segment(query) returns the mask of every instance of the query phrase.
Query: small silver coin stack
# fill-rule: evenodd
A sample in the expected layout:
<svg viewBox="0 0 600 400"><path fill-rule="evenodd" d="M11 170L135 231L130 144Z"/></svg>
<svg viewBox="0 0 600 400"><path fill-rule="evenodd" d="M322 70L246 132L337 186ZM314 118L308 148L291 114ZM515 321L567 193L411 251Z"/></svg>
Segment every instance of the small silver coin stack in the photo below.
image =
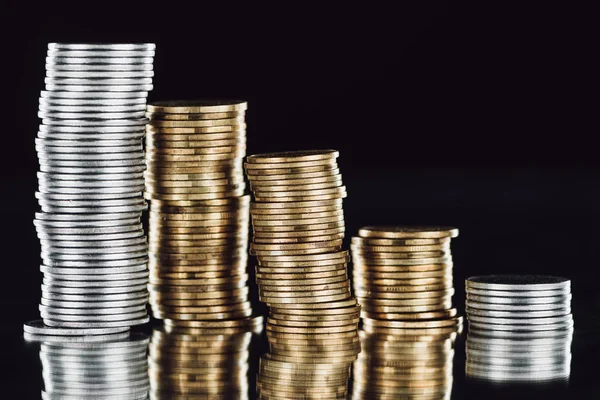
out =
<svg viewBox="0 0 600 400"><path fill-rule="evenodd" d="M38 116L43 119L35 142L40 166L38 174L39 190L36 194L42 212L36 214L34 223L41 243L43 280L40 312L45 326L79 329L81 334L93 334L99 328L126 328L147 322L148 247L140 218L147 206L143 198L145 161L142 141L145 134L145 111L148 92L152 89L154 44L67 44L51 43L47 48L45 90L41 93Z"/></svg>
<svg viewBox="0 0 600 400"><path fill-rule="evenodd" d="M466 348L466 373L469 377L486 381L503 382L533 382L563 380L569 378L571 355L570 350L573 332L573 318L571 312L571 285L568 279L550 276L524 275L492 275L471 277L466 282L466 311L469 324L469 331Z"/></svg>
<svg viewBox="0 0 600 400"><path fill-rule="evenodd" d="M96 336L74 337L82 339L75 341L61 341L43 340L40 345L40 358L43 371L44 390L42 392L42 399L125 399L146 399L149 392L149 385L147 350L149 339L146 335L126 333L126 338L95 341Z"/></svg>

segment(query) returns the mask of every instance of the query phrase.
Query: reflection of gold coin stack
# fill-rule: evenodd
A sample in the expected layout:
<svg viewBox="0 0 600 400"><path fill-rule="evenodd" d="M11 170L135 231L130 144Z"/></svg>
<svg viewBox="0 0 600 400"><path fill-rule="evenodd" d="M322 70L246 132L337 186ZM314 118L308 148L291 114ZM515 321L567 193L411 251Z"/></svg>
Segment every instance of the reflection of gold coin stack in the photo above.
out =
<svg viewBox="0 0 600 400"><path fill-rule="evenodd" d="M251 306L247 299L248 293L246 268L249 214L249 196L244 196L245 186L242 165L246 147L244 115L247 106L245 102L180 101L155 103L148 106L147 149L146 197L151 200L149 224L150 258L150 299L153 315L157 318L167 320L169 324L191 325L185 321L235 320L248 318L251 314Z"/></svg>
<svg viewBox="0 0 600 400"><path fill-rule="evenodd" d="M256 274L260 299L270 307L267 331L271 352L261 359L258 381L258 390L261 398L345 398L350 365L360 351L357 328L361 309L351 294L350 283L347 275L348 251L341 251L344 232L342 201L346 194L337 165L338 151L326 150L258 155L247 157L246 169L256 201L251 205L254 233L251 253L257 256Z"/></svg>
<svg viewBox="0 0 600 400"><path fill-rule="evenodd" d="M456 335L457 327L434 329L396 329L376 328L360 332L362 347L362 351L354 365L354 374L353 399L395 399L399 398L422 399L449 399L452 387L452 365L454 353L453 346Z"/></svg>
<svg viewBox="0 0 600 400"><path fill-rule="evenodd" d="M461 322L456 316L456 309L452 308L451 298L454 293L452 278L452 258L450 252L450 238L458 236L458 230L452 228L366 227L359 230L359 237L352 237L352 252L354 263L354 287L362 309L362 316L365 327L384 328L401 328L418 329L454 327Z"/></svg>
<svg viewBox="0 0 600 400"><path fill-rule="evenodd" d="M254 327L219 329L209 329L171 328L154 330L150 344L149 361L149 370L152 399L204 399L208 398L221 399L248 399L248 389L249 347L253 331L261 330L263 321L261 317L254 321Z"/></svg>

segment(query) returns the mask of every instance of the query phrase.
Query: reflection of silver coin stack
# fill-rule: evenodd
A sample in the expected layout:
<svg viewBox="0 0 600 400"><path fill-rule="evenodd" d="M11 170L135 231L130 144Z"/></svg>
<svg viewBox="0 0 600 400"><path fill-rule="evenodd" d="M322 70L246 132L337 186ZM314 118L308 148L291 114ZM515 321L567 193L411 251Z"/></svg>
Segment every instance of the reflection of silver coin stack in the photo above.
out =
<svg viewBox="0 0 600 400"><path fill-rule="evenodd" d="M67 341L64 337L59 336L60 340L56 341L56 337L47 337L41 341L40 356L43 372L44 391L42 391L42 399L73 399L77 398L112 399L120 398L135 399L147 399L149 388L147 352L148 336L140 334L129 337L129 333L112 335L110 339L106 338L101 341L96 341L97 336L76 336Z"/></svg>
<svg viewBox="0 0 600 400"><path fill-rule="evenodd" d="M145 162L142 141L147 121L144 116L148 92L152 89L154 44L102 44L96 45L51 43L47 49L45 89L41 94L38 114L42 119L36 144L40 167L38 174L39 190L36 195L41 208L34 221L41 244L44 276L40 309L43 321L47 326L82 329L82 333L90 334L97 328L125 328L147 322L147 243L140 220L146 204L143 198Z"/></svg>
<svg viewBox="0 0 600 400"><path fill-rule="evenodd" d="M571 300L570 281L564 278L545 276L492 275L469 278L466 282L467 301L466 308L469 325L469 334L467 339L466 364L467 376L487 381L506 382L533 382L563 380L569 378L571 356L570 351L573 329L573 321L570 304Z"/></svg>

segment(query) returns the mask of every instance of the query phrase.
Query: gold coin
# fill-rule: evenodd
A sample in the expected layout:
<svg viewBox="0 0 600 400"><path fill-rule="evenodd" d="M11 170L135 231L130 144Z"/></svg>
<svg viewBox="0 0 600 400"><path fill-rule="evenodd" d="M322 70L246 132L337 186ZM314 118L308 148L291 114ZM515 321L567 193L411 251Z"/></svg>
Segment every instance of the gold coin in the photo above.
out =
<svg viewBox="0 0 600 400"><path fill-rule="evenodd" d="M303 315L285 314L275 313L271 310L269 317L275 320L296 321L300 322L323 321L344 321L358 319L360 316L360 310L357 311L357 308L353 308L355 312L351 313L340 314L324 315Z"/></svg>
<svg viewBox="0 0 600 400"><path fill-rule="evenodd" d="M265 222L277 221L296 220L310 219L311 220L321 218L343 217L343 209L331 211L322 212L308 213L297 213L275 214L261 214L251 213L254 221L260 224L265 224Z"/></svg>
<svg viewBox="0 0 600 400"><path fill-rule="evenodd" d="M244 111L231 111L229 112L222 112L200 113L169 113L147 112L145 117L152 119L164 120L168 120L209 119L215 119L232 118L243 117L245 113Z"/></svg>
<svg viewBox="0 0 600 400"><path fill-rule="evenodd" d="M278 238L289 239L306 239L328 235L344 234L345 230L345 226L336 226L338 227L316 230L285 231L254 231L254 239L270 239Z"/></svg>
<svg viewBox="0 0 600 400"><path fill-rule="evenodd" d="M240 240L245 239L246 235L245 232L234 231L236 232L227 231L214 233L196 234L191 233L187 234L166 234L157 232L151 229L149 233L150 237L150 241L174 240L175 241L190 241L192 242L197 241L212 240L216 239L223 240L233 239Z"/></svg>
<svg viewBox="0 0 600 400"><path fill-rule="evenodd" d="M165 319L183 321L200 321L223 320L241 318L245 318L250 317L252 313L251 309L247 310L243 310L226 312L201 314L185 313L178 312L176 313L170 313L153 310L153 314L155 318L161 319Z"/></svg>
<svg viewBox="0 0 600 400"><path fill-rule="evenodd" d="M284 256L264 257L260 260L263 261L292 262L301 261L307 261L314 262L312 261L333 260L342 260L342 262L346 261L349 255L347 250L334 253L311 255Z"/></svg>
<svg viewBox="0 0 600 400"><path fill-rule="evenodd" d="M247 236L236 236L229 238L211 239L187 241L185 240L172 240L168 239L164 240L161 238L152 236L149 240L149 244L157 245L176 248L197 247L227 246L231 247L245 244L247 241Z"/></svg>
<svg viewBox="0 0 600 400"><path fill-rule="evenodd" d="M230 268L239 267L246 264L247 260L247 256L221 257L215 259L199 260L163 260L154 258L151 254L149 264L150 268L157 268L165 270L166 269L179 272L192 272L213 270L217 270L217 268L221 268L225 269Z"/></svg>
<svg viewBox="0 0 600 400"><path fill-rule="evenodd" d="M280 267L284 268L305 267L320 267L325 266L336 265L346 263L351 259L348 257L341 259L322 260L310 261L311 260L303 261L283 261L279 262L275 261L266 261L262 260L263 257L257 259L258 265L262 267L269 267L276 268Z"/></svg>
<svg viewBox="0 0 600 400"><path fill-rule="evenodd" d="M154 127L180 128L181 127L204 127L227 126L239 126L245 124L245 118L243 115L232 118L214 119L179 120L164 120L152 119L149 124Z"/></svg>
<svg viewBox="0 0 600 400"><path fill-rule="evenodd" d="M189 168L194 168L201 169L206 173L226 171L239 168L239 161L243 156L243 154L235 154L228 158L224 158L222 155L218 156L188 156L168 156L152 157L148 156L146 159L147 169L152 172L154 172L158 169L165 170L163 169L169 168L175 171L178 169ZM188 159L183 158L181 157L188 157Z"/></svg>
<svg viewBox="0 0 600 400"><path fill-rule="evenodd" d="M154 218L166 221L186 221L209 220L226 220L231 219L236 220L242 218L248 218L248 214L244 210L240 210L231 212L221 212L213 213L209 212L199 213L167 213L150 210L149 214Z"/></svg>
<svg viewBox="0 0 600 400"><path fill-rule="evenodd" d="M451 308L452 304L451 300L448 300L441 304L414 306L400 306L396 307L380 306L372 306L368 304L363 304L363 312L365 316L376 319L401 319L397 316L403 313L415 313L419 314L424 313L438 311Z"/></svg>
<svg viewBox="0 0 600 400"><path fill-rule="evenodd" d="M271 317L267 319L267 323L272 325L290 327L315 327L313 328L322 327L329 327L346 326L351 325L356 326L358 323L360 318L358 317L351 319L335 320L301 321L297 321L286 319L276 319Z"/></svg>
<svg viewBox="0 0 600 400"><path fill-rule="evenodd" d="M455 317L457 314L457 309L448 309L448 310L421 312L397 313L374 313L363 311L361 316L364 318L380 320L384 319L391 320L411 321L414 320L425 320L442 319Z"/></svg>
<svg viewBox="0 0 600 400"><path fill-rule="evenodd" d="M257 273L256 276L257 282L269 282L271 279L275 285L280 281L282 285L289 280L290 282L299 281L298 285L302 285L302 281L321 279L329 279L342 276L347 278L347 270L342 269L324 272L306 273L299 273L287 274L277 273L269 274ZM325 283L325 281L314 281L318 283Z"/></svg>
<svg viewBox="0 0 600 400"><path fill-rule="evenodd" d="M246 174L249 180L253 181L255 176L278 175L297 175L318 172L337 170L339 169L337 163L332 163L325 164L313 163L308 167L307 164L299 163L292 163L280 164L276 167L268 169L250 169L246 168ZM294 164L296 165L289 165Z"/></svg>
<svg viewBox="0 0 600 400"><path fill-rule="evenodd" d="M347 293L348 294L350 293L350 289L349 285L346 287L336 289L324 290L311 290L299 292L289 291L285 292L275 291L269 291L263 290L259 287L259 298L266 297L264 298L277 299L283 298L286 300L293 300L298 298L302 298L314 296L321 296L319 297L328 296L333 296Z"/></svg>
<svg viewBox="0 0 600 400"><path fill-rule="evenodd" d="M372 287L381 286L380 290L384 291L404 291L405 287L422 286L440 285L449 283L451 286L452 282L452 275L451 277L412 279L367 279L363 277L354 280L355 284L362 286L368 286Z"/></svg>
<svg viewBox="0 0 600 400"><path fill-rule="evenodd" d="M233 304L238 304L247 300L247 295L240 295L233 297L227 297L207 299L169 299L160 297L156 300L150 301L150 305L154 307L194 307L198 308L215 307L224 307Z"/></svg>
<svg viewBox="0 0 600 400"><path fill-rule="evenodd" d="M332 302L328 304L322 304L322 307L312 308L308 309L304 307L295 308L291 306L282 308L275 306L270 309L271 313L279 315L286 315L290 316L311 318L317 316L329 316L351 314L360 312L361 306L358 305L355 298L351 298L343 301Z"/></svg>
<svg viewBox="0 0 600 400"><path fill-rule="evenodd" d="M449 245L451 239L448 237L444 238L432 239L404 238L405 239L380 239L372 238L352 237L352 244L355 244L359 246L416 246L443 245Z"/></svg>
<svg viewBox="0 0 600 400"><path fill-rule="evenodd" d="M181 201L175 202L155 200L151 203L153 207L157 207L163 210L185 207L194 207L235 206L242 204L249 204L250 200L250 196L248 195L231 198L226 198L191 202L189 201ZM182 209L185 213L188 209Z"/></svg>
<svg viewBox="0 0 600 400"><path fill-rule="evenodd" d="M354 260L354 271L363 273L366 272L374 274L377 273L412 273L425 272L446 271L450 271L453 267L453 263L437 264L405 266L398 265L384 266L373 265L362 263L358 260Z"/></svg>
<svg viewBox="0 0 600 400"><path fill-rule="evenodd" d="M433 258L438 257L449 256L449 253L442 251L416 252L397 252L391 253L377 252L369 253L358 251L354 248L352 251L354 257L363 259L369 261L373 260L386 259L414 259Z"/></svg>
<svg viewBox="0 0 600 400"><path fill-rule="evenodd" d="M297 298L273 298L262 296L261 295L260 300L270 306L275 304L279 307L283 307L284 304L292 304L296 306L301 304L326 303L335 301L346 300L351 296L347 293L342 294L325 296L317 296Z"/></svg>
<svg viewBox="0 0 600 400"><path fill-rule="evenodd" d="M423 272L406 272L392 273L370 272L365 271L355 270L354 275L356 278L368 280L379 279L398 279L402 280L411 279L443 278L452 278L452 270L443 270Z"/></svg>
<svg viewBox="0 0 600 400"><path fill-rule="evenodd" d="M258 202L298 202L309 201L326 200L346 198L347 194L345 188L337 193L314 195L315 194L301 196L287 197L279 197L275 198L271 197L259 197L255 195L255 200Z"/></svg>
<svg viewBox="0 0 600 400"><path fill-rule="evenodd" d="M382 291L373 290L370 288L363 288L355 285L354 288L357 297L363 297L377 299L400 299L421 298L431 296L431 293L447 289L447 285L440 285L424 287L421 291L421 286L416 288L420 290L408 291L410 290L393 292L391 291L386 292ZM420 293L422 297L417 297Z"/></svg>
<svg viewBox="0 0 600 400"><path fill-rule="evenodd" d="M281 179L277 180L268 180L258 181L254 180L250 182L250 187L260 190L271 190L275 191L282 190L299 190L294 188L299 186L312 185L333 184L332 186L340 186L342 181L342 177L339 173L336 175L332 175L324 177L314 178Z"/></svg>
<svg viewBox="0 0 600 400"><path fill-rule="evenodd" d="M357 324L352 325L348 325L336 327L286 327L267 324L266 331L270 332L296 334L323 334L334 333L353 332L357 332Z"/></svg>
<svg viewBox="0 0 600 400"><path fill-rule="evenodd" d="M318 248L338 246L342 246L342 240L333 240L335 241L315 242L304 243L290 244L264 244L252 243L250 246L250 250L271 250L275 251L280 250L298 250Z"/></svg>
<svg viewBox="0 0 600 400"><path fill-rule="evenodd" d="M237 148L242 146L246 146L247 142L244 136L239 136L241 137L233 139L211 140L195 140L185 141L165 140L161 138L153 136L147 136L146 141L146 148L163 149L185 149L190 150L207 149L230 148Z"/></svg>
<svg viewBox="0 0 600 400"><path fill-rule="evenodd" d="M339 158L339 152L335 150L310 150L308 151L298 151L274 153L268 153L252 155L248 157L247 162L250 163L282 163L293 162L310 161L329 160Z"/></svg>
<svg viewBox="0 0 600 400"><path fill-rule="evenodd" d="M300 243L321 242L337 240L343 239L345 235L342 233L338 233L340 234L321 236L308 237L292 238L258 238L254 237L254 244L295 244Z"/></svg>
<svg viewBox="0 0 600 400"><path fill-rule="evenodd" d="M231 219L211 219L179 220L165 220L155 216L150 215L149 225L157 229L166 228L199 228L222 227L233 227L242 226L247 228L249 223L249 217L246 215L240 215Z"/></svg>
<svg viewBox="0 0 600 400"><path fill-rule="evenodd" d="M231 178L215 180L214 179L208 180L176 181L178 180L164 180L160 179L157 181L146 177L145 183L147 187L153 188L153 190L159 192L164 188L180 188L187 189L216 186L218 187L236 185L236 186L245 185L244 180L238 177L233 177Z"/></svg>
<svg viewBox="0 0 600 400"><path fill-rule="evenodd" d="M210 100L199 100L197 101L179 100L177 101L164 101L148 104L147 111L151 113L164 113L187 114L233 112L242 112L247 110L247 103L244 101L232 100L228 101Z"/></svg>
<svg viewBox="0 0 600 400"><path fill-rule="evenodd" d="M280 174L253 174L251 177L251 182L258 184L275 184L279 181L312 179L329 178L340 174L339 168L334 168L330 169L312 172Z"/></svg>
<svg viewBox="0 0 600 400"><path fill-rule="evenodd" d="M215 154L167 154L163 152L148 151L146 154L146 160L148 163L155 162L153 163L170 162L187 162L196 163L218 161L222 161L231 162L232 158L239 158L245 156L245 148L236 148L234 152Z"/></svg>
<svg viewBox="0 0 600 400"><path fill-rule="evenodd" d="M242 123L231 125L209 126L187 126L183 127L177 126L159 126L155 124L150 124L146 125L146 132L150 134L158 136L163 135L165 136L174 134L175 135L217 134L236 133L245 132L247 127L243 121Z"/></svg>
<svg viewBox="0 0 600 400"><path fill-rule="evenodd" d="M247 170L249 175L257 175L265 171L269 174L292 173L288 170L300 169L301 167L305 171L293 171L297 173L306 172L316 172L311 170L306 170L306 168L325 167L329 169L333 169L338 168L337 161L334 159L327 159L311 161L296 161L277 163L251 163L247 161L244 164L245 169Z"/></svg>
<svg viewBox="0 0 600 400"><path fill-rule="evenodd" d="M243 274L241 275L218 278L187 279L171 279L151 278L150 284L155 286L162 285L187 286L191 285L199 287L226 284L233 284L236 282L245 282L249 279L247 274ZM236 287L239 284L235 283Z"/></svg>
<svg viewBox="0 0 600 400"><path fill-rule="evenodd" d="M245 151L246 147L245 143L233 143L233 145L216 147L217 146L205 147L167 147L163 146L159 147L154 146L152 142L146 142L146 154L150 154L159 156L166 155L187 155L185 156L200 155L225 154L233 154Z"/></svg>
<svg viewBox="0 0 600 400"><path fill-rule="evenodd" d="M368 266L369 269L373 266L417 266L421 265L442 264L446 264L453 261L451 257L419 258L421 259L366 259L363 257L355 257L354 265L364 266Z"/></svg>
<svg viewBox="0 0 600 400"><path fill-rule="evenodd" d="M394 307L435 305L443 304L447 301L449 301L454 293L454 289L450 289L444 291L425 293L421 298L407 298L399 300L376 299L362 298L360 300L360 304L364 306L383 307L381 306Z"/></svg>
<svg viewBox="0 0 600 400"><path fill-rule="evenodd" d="M436 238L436 239L448 237L452 238L458 236L458 229L450 227L423 227L415 226L411 227L391 226L386 226L382 227L364 227L359 230L359 236L365 238L399 239L406 238Z"/></svg>
<svg viewBox="0 0 600 400"><path fill-rule="evenodd" d="M186 146L189 142L192 147L196 143L200 147L223 141L246 141L246 131L244 128L236 130L231 130L230 127L217 127L220 128L224 128L222 132L196 132L197 129L218 129L216 128L159 128L146 125L146 142L159 143L166 145Z"/></svg>
<svg viewBox="0 0 600 400"><path fill-rule="evenodd" d="M323 247L304 249L300 249L294 250L295 249L286 250L254 250L250 251L250 255L255 255L259 258L263 256L273 256L304 255L317 254L333 252L341 250L341 244L329 247Z"/></svg>
<svg viewBox="0 0 600 400"><path fill-rule="evenodd" d="M161 311L166 312L171 312L190 314L206 314L214 313L235 311L240 310L251 310L251 305L249 301L244 301L244 302L228 304L227 305L209 306L196 306L192 307L188 306L181 307L173 306L161 306Z"/></svg>
<svg viewBox="0 0 600 400"><path fill-rule="evenodd" d="M241 268L233 269L229 268L229 269L218 271L194 272L162 272L162 270L154 270L150 271L150 277L151 281L155 281L156 279L171 280L199 279L220 278L241 275L245 273L245 268Z"/></svg>
<svg viewBox="0 0 600 400"><path fill-rule="evenodd" d="M280 340L301 340L310 341L319 340L326 341L341 340L358 337L358 330L353 330L348 332L326 333L314 333L310 334L304 333L295 333L268 331L266 333L269 341Z"/></svg>
<svg viewBox="0 0 600 400"><path fill-rule="evenodd" d="M293 297L296 293L300 296L299 292L306 296L303 292L309 291L314 292L338 289L342 288L347 289L350 287L350 280L341 281L323 284L292 285L288 286L279 285L273 286L265 285L261 284L258 290L262 293L276 292L281 293L282 297L286 295L285 291L286 292L295 292L289 294Z"/></svg>
<svg viewBox="0 0 600 400"><path fill-rule="evenodd" d="M272 185L270 186L251 184L250 187L253 192L267 197L269 192L275 195L282 193L305 191L321 190L341 187L343 183L341 177L330 181L319 183L314 183L282 185Z"/></svg>
<svg viewBox="0 0 600 400"><path fill-rule="evenodd" d="M178 171L173 172L168 168L161 169L156 167L154 171L144 171L144 177L151 181L179 181L183 182L192 181L206 181L224 179L243 179L243 174L241 174L239 169L230 168L220 172L206 172L201 169L192 169L189 171L183 171L179 174Z"/></svg>
<svg viewBox="0 0 600 400"><path fill-rule="evenodd" d="M305 226L307 225L342 224L344 223L344 214L335 216L323 218L305 219L275 220L262 220L253 218L252 223L254 229L261 231L291 230L298 227L298 230L315 230Z"/></svg>
<svg viewBox="0 0 600 400"><path fill-rule="evenodd" d="M247 287L243 288L236 289L217 291L201 293L185 292L158 292L152 291L150 294L150 299L159 303L160 305L163 299L174 300L191 300L208 299L229 298L245 293L247 296Z"/></svg>
<svg viewBox="0 0 600 400"><path fill-rule="evenodd" d="M145 199L152 200L181 201L209 200L216 200L225 197L238 197L244 194L244 187L238 189L225 192L202 193L200 194L171 194L155 193L145 192Z"/></svg>
<svg viewBox="0 0 600 400"><path fill-rule="evenodd" d="M331 271L342 270L347 270L347 266L346 262L341 264L335 264L326 266L312 267L295 267L287 268L279 267L275 268L256 266L256 274L293 274L297 273L301 274L306 273L319 273Z"/></svg>
<svg viewBox="0 0 600 400"><path fill-rule="evenodd" d="M414 253L431 252L449 252L450 250L449 245L438 245L416 246L379 246L357 245L353 245L353 250L354 250L360 253L381 253L385 254L390 253Z"/></svg>
<svg viewBox="0 0 600 400"><path fill-rule="evenodd" d="M358 336L354 336L347 338L321 339L290 339L286 337L275 337L271 336L269 339L269 345L284 346L313 346L317 348L322 347L337 346L335 345L348 346L353 345L360 344L360 339Z"/></svg>
<svg viewBox="0 0 600 400"><path fill-rule="evenodd" d="M260 198L271 199L274 201L285 201L283 200L277 200L279 199L301 197L305 197L335 195L341 195L346 193L346 189L345 186L341 186L337 187L312 190L287 191L277 192L272 192L260 190L253 190L256 199ZM296 200L299 201L306 201L304 200Z"/></svg>
<svg viewBox="0 0 600 400"><path fill-rule="evenodd" d="M272 216L275 218L280 215L292 219L304 218L305 215L311 215L317 213L332 213L330 212L338 213L344 211L341 199L340 201L328 206L313 207L282 209L263 209L252 206L251 209L251 215L261 218ZM298 217L295 215L303 215L303 217Z"/></svg>
<svg viewBox="0 0 600 400"><path fill-rule="evenodd" d="M264 210L265 213L267 213L271 210L286 210L286 212L293 212L293 210L303 208L323 207L338 206L342 206L343 200L339 199L330 199L332 200L312 201L307 201L291 203L259 203L253 202L251 205L251 212L260 212L257 210Z"/></svg>
<svg viewBox="0 0 600 400"><path fill-rule="evenodd" d="M383 321L365 318L363 322L365 326L370 326L378 328L391 328L422 329L454 327L462 323L462 317L457 317L453 318L436 320L416 321Z"/></svg>
<svg viewBox="0 0 600 400"><path fill-rule="evenodd" d="M192 328L224 328L247 327L251 327L261 325L263 324L263 317L255 317L253 318L248 318L236 320L210 321L174 321L169 319L165 319L164 322L165 326L178 326Z"/></svg>

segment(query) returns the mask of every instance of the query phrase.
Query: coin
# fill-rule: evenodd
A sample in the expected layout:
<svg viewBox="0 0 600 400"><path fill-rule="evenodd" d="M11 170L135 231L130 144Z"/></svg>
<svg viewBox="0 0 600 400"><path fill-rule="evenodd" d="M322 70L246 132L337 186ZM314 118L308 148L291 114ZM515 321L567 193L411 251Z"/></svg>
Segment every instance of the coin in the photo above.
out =
<svg viewBox="0 0 600 400"><path fill-rule="evenodd" d="M487 276L478 276L472 277L466 280L466 287L475 289L501 291L533 291L537 290L544 291L562 291L570 289L570 280L565 278L542 275L489 275Z"/></svg>
<svg viewBox="0 0 600 400"><path fill-rule="evenodd" d="M456 228L446 227L364 227L359 230L359 236L365 238L399 239L406 238L439 238L454 237L458 236L458 231Z"/></svg>

